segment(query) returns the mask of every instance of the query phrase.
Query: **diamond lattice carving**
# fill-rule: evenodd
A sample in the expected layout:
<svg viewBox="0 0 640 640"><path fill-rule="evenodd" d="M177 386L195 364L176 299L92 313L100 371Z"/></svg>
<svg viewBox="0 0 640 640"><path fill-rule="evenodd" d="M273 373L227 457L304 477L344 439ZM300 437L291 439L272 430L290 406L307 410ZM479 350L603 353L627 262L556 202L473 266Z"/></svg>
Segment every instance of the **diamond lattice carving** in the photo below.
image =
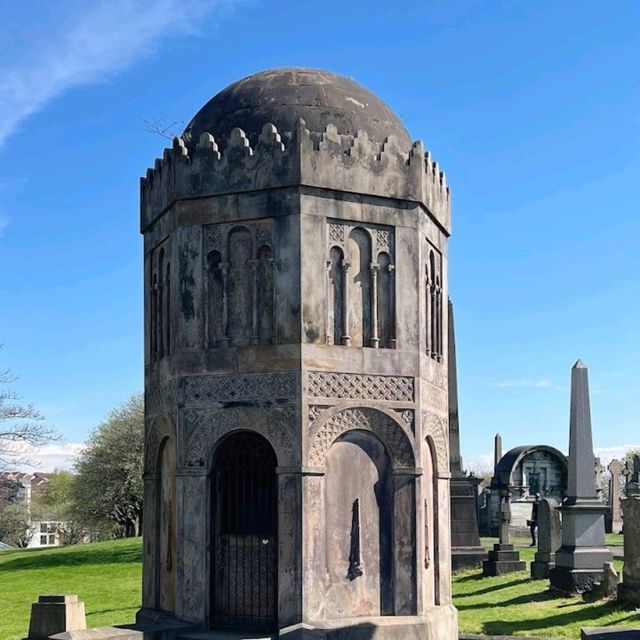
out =
<svg viewBox="0 0 640 640"><path fill-rule="evenodd" d="M317 397L371 400L404 401L412 402L414 398L414 379L409 377L321 372L309 372L309 395Z"/></svg>
<svg viewBox="0 0 640 640"><path fill-rule="evenodd" d="M293 399L296 394L296 373L284 373L252 374L232 376L195 376L184 379L184 400L186 405L198 405L239 400L250 400Z"/></svg>

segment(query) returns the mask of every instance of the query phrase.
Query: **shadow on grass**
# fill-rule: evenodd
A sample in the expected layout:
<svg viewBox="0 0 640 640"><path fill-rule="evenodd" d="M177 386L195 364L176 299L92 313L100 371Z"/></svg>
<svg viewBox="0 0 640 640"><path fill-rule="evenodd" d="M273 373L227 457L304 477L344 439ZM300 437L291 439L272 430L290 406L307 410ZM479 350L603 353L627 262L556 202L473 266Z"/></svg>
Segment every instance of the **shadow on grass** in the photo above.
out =
<svg viewBox="0 0 640 640"><path fill-rule="evenodd" d="M86 618L89 619L99 614L122 613L131 612L135 613L140 609L141 605L136 605L138 606L127 607L109 608L111 609L93 610L86 613Z"/></svg>
<svg viewBox="0 0 640 640"><path fill-rule="evenodd" d="M2 563L2 571L11 570L34 569L46 569L61 566L138 563L142 562L142 545L115 547L111 545L80 545L52 550L53 549L34 549L27 552L21 551L17 557L8 559Z"/></svg>
<svg viewBox="0 0 640 640"><path fill-rule="evenodd" d="M456 600L463 597L472 597L494 592L531 582L529 577L519 579L499 584L494 584L481 589L470 591L463 593L459 593L455 595Z"/></svg>
<svg viewBox="0 0 640 640"><path fill-rule="evenodd" d="M548 590L547 591L529 594L525 594L506 600L502 600L495 606L504 607L554 600L559 598L558 594ZM468 604L470 605L460 604L456 604L456 608L460 610L486 609L488 605L485 601L484 603Z"/></svg>
<svg viewBox="0 0 640 640"><path fill-rule="evenodd" d="M622 611L634 611L630 608L624 607L614 602L606 602L596 605L586 606L581 609L555 615L550 615L539 619L501 620L485 622L482 627L482 632L491 635L512 635L519 632L528 632L563 626L572 626L578 623L584 623L595 622L599 625L603 616ZM615 625L632 620L636 621L640 620L640 615L632 612L630 615L615 621Z"/></svg>

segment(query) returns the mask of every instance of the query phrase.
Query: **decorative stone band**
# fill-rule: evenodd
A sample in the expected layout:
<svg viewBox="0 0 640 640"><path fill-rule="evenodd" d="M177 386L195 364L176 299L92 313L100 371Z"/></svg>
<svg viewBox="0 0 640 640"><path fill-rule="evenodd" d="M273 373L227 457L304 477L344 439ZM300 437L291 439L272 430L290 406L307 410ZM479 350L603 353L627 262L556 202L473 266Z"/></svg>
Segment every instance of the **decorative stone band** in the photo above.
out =
<svg viewBox="0 0 640 640"><path fill-rule="evenodd" d="M356 136L339 134L334 125L328 125L323 133L309 132L303 120L299 120L295 131L284 133L286 144L273 124L265 124L255 148L251 148L244 132L238 128L232 129L223 154L213 136L205 132L192 148L182 138L175 138L171 149L165 149L162 159L157 159L154 167L141 180L141 232L145 231L150 224L176 200L299 185L412 201L424 205L446 233L450 234L450 191L444 174L420 141L415 142L410 150L401 149L392 135L381 145L370 139L365 131L359 131Z"/></svg>
<svg viewBox="0 0 640 640"><path fill-rule="evenodd" d="M318 398L366 400L401 402L415 402L414 377L360 374L337 372L328 372L310 371L307 376L307 391L310 396Z"/></svg>

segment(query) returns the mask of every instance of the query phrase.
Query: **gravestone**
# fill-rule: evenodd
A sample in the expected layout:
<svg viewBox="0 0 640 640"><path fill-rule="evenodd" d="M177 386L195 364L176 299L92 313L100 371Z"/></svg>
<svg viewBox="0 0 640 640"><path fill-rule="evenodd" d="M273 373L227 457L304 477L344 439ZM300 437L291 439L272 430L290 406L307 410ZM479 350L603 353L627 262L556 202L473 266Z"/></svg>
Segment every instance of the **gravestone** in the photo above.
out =
<svg viewBox="0 0 640 640"><path fill-rule="evenodd" d="M526 569L526 563L520 560L519 551L515 549L513 544L510 544L510 515L511 517L510 504L511 492L508 490L503 492L501 497L500 512L499 543L495 544L492 550L488 551L488 559L483 562L483 575L488 576L495 576L520 571Z"/></svg>
<svg viewBox="0 0 640 640"><path fill-rule="evenodd" d="M40 595L37 602L32 604L28 637L24 640L41 640L62 632L86 629L85 607L84 602L80 601L75 593L66 595Z"/></svg>
<svg viewBox="0 0 640 640"><path fill-rule="evenodd" d="M449 430L451 478L450 485L451 507L451 524L452 570L457 571L481 566L483 560L487 559L487 553L480 541L478 522L477 488L480 480L465 473L463 468L460 447L458 398L455 332L453 314L453 305L449 299L448 330L449 380Z"/></svg>
<svg viewBox="0 0 640 640"><path fill-rule="evenodd" d="M549 570L555 566L555 553L561 544L561 527L560 514L558 510L558 502L552 498L543 498L540 502L538 512L538 547L533 561L530 566L531 577L535 579L545 579L549 577Z"/></svg>
<svg viewBox="0 0 640 640"><path fill-rule="evenodd" d="M627 497L622 500L622 509L624 521L624 557L623 580L618 589L618 596L621 601L631 604L637 607L640 606L640 496L627 492ZM633 457L632 464L633 468L640 468L640 459L637 455Z"/></svg>
<svg viewBox="0 0 640 640"><path fill-rule="evenodd" d="M568 594L582 593L591 590L593 583L602 581L604 562L612 562L612 553L605 547L604 514L606 509L597 497L588 384L588 369L579 359L572 369L568 485L567 494L560 508L562 515L562 546L556 551L556 566L550 570L550 582L552 588Z"/></svg>
<svg viewBox="0 0 640 640"><path fill-rule="evenodd" d="M610 532L615 533L619 533L622 529L622 519L620 485L620 479L624 469L624 464L619 460L613 459L608 466L608 470L610 474L609 485L610 528Z"/></svg>
<svg viewBox="0 0 640 640"><path fill-rule="evenodd" d="M626 477L625 496L629 497L640 495L640 456L635 455L628 459L623 472Z"/></svg>

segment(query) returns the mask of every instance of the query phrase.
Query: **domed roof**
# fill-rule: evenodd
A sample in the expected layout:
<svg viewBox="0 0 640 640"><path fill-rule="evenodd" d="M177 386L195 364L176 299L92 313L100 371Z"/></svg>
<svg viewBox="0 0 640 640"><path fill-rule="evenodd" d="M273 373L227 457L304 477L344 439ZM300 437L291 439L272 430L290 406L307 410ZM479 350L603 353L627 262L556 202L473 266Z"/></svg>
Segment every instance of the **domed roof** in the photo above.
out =
<svg viewBox="0 0 640 640"><path fill-rule="evenodd" d="M321 70L301 68L286 68L269 70L251 75L232 84L212 98L195 116L185 129L185 137L196 141L204 131L211 134L219 141L225 141L234 127L241 127L253 145L264 125L269 122L275 125L280 133L294 131L297 118L303 118L309 131L322 133L328 124L335 124L339 133L355 135L359 129L366 131L370 138L382 143L390 135L394 135L400 144L408 150L411 146L411 138L401 121L386 104L372 93L350 79Z"/></svg>

